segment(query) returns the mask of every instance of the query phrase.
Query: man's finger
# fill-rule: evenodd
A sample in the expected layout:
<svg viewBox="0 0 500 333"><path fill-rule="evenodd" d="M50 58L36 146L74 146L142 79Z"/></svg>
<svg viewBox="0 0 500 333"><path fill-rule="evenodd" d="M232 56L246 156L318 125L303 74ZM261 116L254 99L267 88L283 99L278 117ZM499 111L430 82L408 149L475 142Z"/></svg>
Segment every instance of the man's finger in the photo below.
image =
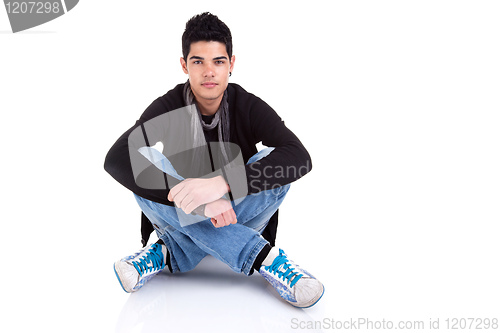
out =
<svg viewBox="0 0 500 333"><path fill-rule="evenodd" d="M216 216L212 219L215 219L215 227L218 228L223 227L225 224L224 218L223 214L220 214Z"/></svg>
<svg viewBox="0 0 500 333"><path fill-rule="evenodd" d="M185 213L189 214L190 213L189 208L191 204L193 201L193 199L191 195L187 194L183 196L183 194L179 194L178 197L179 199L176 198L176 202L178 199L179 203L178 205Z"/></svg>
<svg viewBox="0 0 500 333"><path fill-rule="evenodd" d="M202 205L198 205L193 201L190 202L190 203L185 206L184 212L187 214L190 214L198 207Z"/></svg>
<svg viewBox="0 0 500 333"><path fill-rule="evenodd" d="M193 199L186 187L182 187L177 193L178 194L173 193L173 199L177 206L183 210L185 210L186 207Z"/></svg>
<svg viewBox="0 0 500 333"><path fill-rule="evenodd" d="M224 212L225 221L226 219L227 223L226 225L233 224L237 223L237 218L233 208L232 208Z"/></svg>
<svg viewBox="0 0 500 333"><path fill-rule="evenodd" d="M232 209L230 210L231 218L231 224L236 224L237 222L237 217L235 213L234 209Z"/></svg>
<svg viewBox="0 0 500 333"><path fill-rule="evenodd" d="M173 187L169 192L167 199L170 201L174 201L178 193L183 189L184 185L184 181L181 182Z"/></svg>
<svg viewBox="0 0 500 333"><path fill-rule="evenodd" d="M233 217L231 213L232 209L229 210L223 213L224 219L224 226L227 226L232 223L235 218L236 217Z"/></svg>

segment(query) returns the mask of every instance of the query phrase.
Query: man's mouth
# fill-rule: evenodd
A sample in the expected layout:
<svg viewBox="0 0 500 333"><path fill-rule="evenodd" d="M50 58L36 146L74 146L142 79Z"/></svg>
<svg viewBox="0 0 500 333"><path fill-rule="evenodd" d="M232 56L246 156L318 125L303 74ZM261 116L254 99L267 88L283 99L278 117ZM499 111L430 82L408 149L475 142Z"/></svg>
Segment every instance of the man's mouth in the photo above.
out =
<svg viewBox="0 0 500 333"><path fill-rule="evenodd" d="M202 83L202 87L203 86L207 88L212 88L218 85L216 84L218 83L212 82L206 82Z"/></svg>

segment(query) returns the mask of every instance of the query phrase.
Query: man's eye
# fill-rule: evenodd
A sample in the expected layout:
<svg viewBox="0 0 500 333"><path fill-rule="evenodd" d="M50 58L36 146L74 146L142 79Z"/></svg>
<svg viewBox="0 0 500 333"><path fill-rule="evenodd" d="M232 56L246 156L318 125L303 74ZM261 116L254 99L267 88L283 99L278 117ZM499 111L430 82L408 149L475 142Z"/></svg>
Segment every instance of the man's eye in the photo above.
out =
<svg viewBox="0 0 500 333"><path fill-rule="evenodd" d="M192 63L196 64L201 64L201 61L199 60L197 60Z"/></svg>
<svg viewBox="0 0 500 333"><path fill-rule="evenodd" d="M216 61L216 64L224 64L224 61L220 60Z"/></svg>

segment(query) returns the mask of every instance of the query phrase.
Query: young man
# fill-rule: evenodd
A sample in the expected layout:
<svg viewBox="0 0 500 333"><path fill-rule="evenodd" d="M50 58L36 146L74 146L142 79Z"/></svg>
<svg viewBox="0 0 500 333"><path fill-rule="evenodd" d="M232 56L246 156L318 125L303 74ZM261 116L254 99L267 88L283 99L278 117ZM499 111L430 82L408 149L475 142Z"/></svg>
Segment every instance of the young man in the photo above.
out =
<svg viewBox="0 0 500 333"><path fill-rule="evenodd" d="M167 266L172 273L190 271L209 253L236 271L250 276L255 269L275 288L283 299L297 307L308 307L313 305L323 296L324 286L309 273L290 260L282 250L274 247L278 217L278 209L292 182L311 170L310 156L299 140L285 125L275 111L259 98L247 92L239 85L228 82L235 65L235 57L232 53L232 38L229 28L215 16L209 13L203 13L188 20L182 39L183 56L180 60L182 69L188 76L188 82L177 86L153 102L134 125L120 137L107 154L104 167L116 180L133 192L142 212L143 250L117 261L113 267L122 287L127 292L135 292L149 279ZM154 229L160 241L146 246L150 233ZM257 152L256 145L259 141L269 148ZM157 142L162 144L161 152L156 149Z"/></svg>

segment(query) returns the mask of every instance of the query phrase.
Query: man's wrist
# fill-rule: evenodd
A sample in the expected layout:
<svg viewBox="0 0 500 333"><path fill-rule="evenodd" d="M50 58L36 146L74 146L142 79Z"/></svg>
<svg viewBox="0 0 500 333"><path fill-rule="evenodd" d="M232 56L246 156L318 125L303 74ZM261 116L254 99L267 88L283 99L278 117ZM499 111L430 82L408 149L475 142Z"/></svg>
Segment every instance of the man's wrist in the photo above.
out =
<svg viewBox="0 0 500 333"><path fill-rule="evenodd" d="M215 178L220 178L219 180L221 184L221 188L222 188L224 193L226 193L230 192L230 188L228 183L226 181L222 175L220 175Z"/></svg>

